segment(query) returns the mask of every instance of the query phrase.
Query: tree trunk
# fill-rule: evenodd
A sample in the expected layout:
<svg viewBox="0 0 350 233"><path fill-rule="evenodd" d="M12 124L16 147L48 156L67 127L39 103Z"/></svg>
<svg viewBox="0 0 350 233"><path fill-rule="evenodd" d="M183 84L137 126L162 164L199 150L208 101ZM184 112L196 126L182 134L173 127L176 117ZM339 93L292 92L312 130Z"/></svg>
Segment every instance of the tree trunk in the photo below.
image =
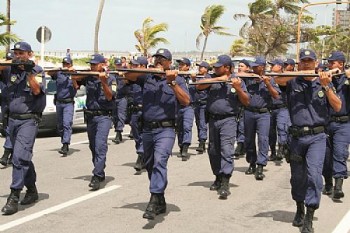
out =
<svg viewBox="0 0 350 233"><path fill-rule="evenodd" d="M203 61L204 53L206 48L208 36L205 36L203 47L201 54L200 62L201 61Z"/></svg>
<svg viewBox="0 0 350 233"><path fill-rule="evenodd" d="M7 0L7 16L6 16L10 22L11 17L10 19L10 17L11 1L12 0ZM11 33L11 26L9 23L6 27L6 33L9 34ZM7 54L10 50L10 44L9 42L6 46L6 52Z"/></svg>
<svg viewBox="0 0 350 233"><path fill-rule="evenodd" d="M98 12L97 18L96 19L94 41L94 54L99 53L99 47L98 49L99 40L98 42L99 34L99 30L101 18L104 5L105 0L100 0Z"/></svg>

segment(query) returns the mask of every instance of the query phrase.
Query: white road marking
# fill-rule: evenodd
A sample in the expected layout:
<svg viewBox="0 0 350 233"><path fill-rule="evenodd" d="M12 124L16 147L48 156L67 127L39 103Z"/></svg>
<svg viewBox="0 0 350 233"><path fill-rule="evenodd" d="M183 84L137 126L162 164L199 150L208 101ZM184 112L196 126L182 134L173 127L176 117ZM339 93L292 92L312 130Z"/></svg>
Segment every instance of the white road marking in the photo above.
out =
<svg viewBox="0 0 350 233"><path fill-rule="evenodd" d="M333 231L332 233L349 233L350 231L350 210L349 210L346 215L345 215L337 226Z"/></svg>
<svg viewBox="0 0 350 233"><path fill-rule="evenodd" d="M22 224L36 219L48 214L61 210L65 208L79 203L95 197L114 190L119 188L122 186L116 185L112 185L112 186L105 188L99 190L88 194L69 201L63 203L49 208L30 215L21 218L7 223L2 225L0 225L0 231L4 231Z"/></svg>

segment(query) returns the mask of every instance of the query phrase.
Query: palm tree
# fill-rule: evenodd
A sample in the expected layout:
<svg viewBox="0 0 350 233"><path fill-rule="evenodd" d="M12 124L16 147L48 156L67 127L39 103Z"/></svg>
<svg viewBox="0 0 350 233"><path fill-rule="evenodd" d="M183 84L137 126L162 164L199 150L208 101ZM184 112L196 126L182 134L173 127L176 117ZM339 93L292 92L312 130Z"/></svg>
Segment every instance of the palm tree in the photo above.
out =
<svg viewBox="0 0 350 233"><path fill-rule="evenodd" d="M94 39L94 53L98 53L99 51L98 45L99 43L98 38L99 40L99 30L101 18L105 0L100 0L98 12L96 20L95 28Z"/></svg>
<svg viewBox="0 0 350 233"><path fill-rule="evenodd" d="M168 30L168 26L166 23L162 23L158 24L152 26L151 24L154 20L152 18L148 17L143 22L142 28L135 31L134 34L139 44L135 45L135 46L137 50L145 56L147 56L150 49L156 47L159 43L163 43L168 44L168 40L162 37L156 37L158 33L163 32Z"/></svg>
<svg viewBox="0 0 350 233"><path fill-rule="evenodd" d="M8 46L12 43L14 43L20 40L17 35L6 32L4 33L0 33L0 46ZM11 21L4 15L0 13L0 27L3 26L12 25L16 22L15 21Z"/></svg>
<svg viewBox="0 0 350 233"><path fill-rule="evenodd" d="M205 51L209 35L212 33L220 35L224 35L228 36L233 35L224 31L228 29L227 28L220 26L216 26L217 23L219 19L223 14L225 9L223 5L213 5L206 7L204 13L201 17L201 23L200 27L202 31L197 37L196 40L196 45L199 50L200 41L204 36L204 42L201 54L201 60L203 60L204 51Z"/></svg>

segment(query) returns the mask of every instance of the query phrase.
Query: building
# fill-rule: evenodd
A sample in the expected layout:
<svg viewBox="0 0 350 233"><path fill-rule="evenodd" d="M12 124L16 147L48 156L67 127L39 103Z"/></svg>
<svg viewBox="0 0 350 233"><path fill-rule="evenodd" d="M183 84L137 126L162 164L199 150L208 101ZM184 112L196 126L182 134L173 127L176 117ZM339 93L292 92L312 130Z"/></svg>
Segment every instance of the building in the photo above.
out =
<svg viewBox="0 0 350 233"><path fill-rule="evenodd" d="M348 29L350 24L350 5L349 3L346 9L337 10L339 9L335 8L333 11L332 23L333 27L338 26L339 26L344 29Z"/></svg>

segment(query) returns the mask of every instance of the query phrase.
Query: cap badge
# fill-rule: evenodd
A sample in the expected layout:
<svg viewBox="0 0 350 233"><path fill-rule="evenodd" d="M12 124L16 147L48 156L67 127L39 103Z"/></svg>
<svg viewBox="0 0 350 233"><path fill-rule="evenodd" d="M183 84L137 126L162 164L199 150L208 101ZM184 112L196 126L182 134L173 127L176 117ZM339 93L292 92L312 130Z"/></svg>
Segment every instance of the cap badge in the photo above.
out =
<svg viewBox="0 0 350 233"><path fill-rule="evenodd" d="M310 55L310 51L305 51L305 55Z"/></svg>
<svg viewBox="0 0 350 233"><path fill-rule="evenodd" d="M164 50L162 49L158 51L160 52L158 53L163 54L164 52Z"/></svg>
<svg viewBox="0 0 350 233"><path fill-rule="evenodd" d="M19 49L17 48L20 48L20 44L16 44L15 47L15 48Z"/></svg>

